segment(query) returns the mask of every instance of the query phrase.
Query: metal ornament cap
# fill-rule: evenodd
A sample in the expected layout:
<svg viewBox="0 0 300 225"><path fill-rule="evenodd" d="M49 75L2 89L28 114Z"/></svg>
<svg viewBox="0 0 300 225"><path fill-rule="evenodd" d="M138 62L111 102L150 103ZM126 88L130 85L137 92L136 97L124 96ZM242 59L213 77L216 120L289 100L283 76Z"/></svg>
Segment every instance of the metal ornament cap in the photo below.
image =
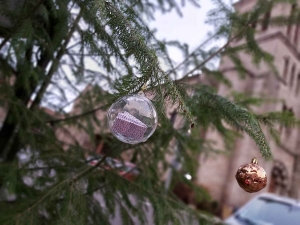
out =
<svg viewBox="0 0 300 225"><path fill-rule="evenodd" d="M267 181L267 175L265 171L262 167L258 165L256 158L253 158L251 163L246 164L239 167L236 174L236 179L240 187L247 192L252 193L257 192L261 190L266 187Z"/></svg>

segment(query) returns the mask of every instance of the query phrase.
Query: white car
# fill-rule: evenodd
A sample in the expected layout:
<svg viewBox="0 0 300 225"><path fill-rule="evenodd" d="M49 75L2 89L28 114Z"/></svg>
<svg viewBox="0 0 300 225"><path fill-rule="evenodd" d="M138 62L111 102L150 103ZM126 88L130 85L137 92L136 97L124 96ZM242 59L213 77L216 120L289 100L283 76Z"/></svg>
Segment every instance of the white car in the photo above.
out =
<svg viewBox="0 0 300 225"><path fill-rule="evenodd" d="M223 222L229 225L300 225L300 201L293 199L266 193L257 196L252 199L238 210L231 216Z"/></svg>

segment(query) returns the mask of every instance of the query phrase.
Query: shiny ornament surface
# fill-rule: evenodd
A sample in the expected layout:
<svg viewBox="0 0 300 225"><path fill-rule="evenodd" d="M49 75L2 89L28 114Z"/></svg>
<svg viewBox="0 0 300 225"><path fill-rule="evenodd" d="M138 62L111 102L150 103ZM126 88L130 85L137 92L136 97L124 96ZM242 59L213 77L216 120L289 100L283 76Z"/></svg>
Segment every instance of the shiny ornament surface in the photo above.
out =
<svg viewBox="0 0 300 225"><path fill-rule="evenodd" d="M254 158L251 163L246 164L239 167L236 174L236 179L240 187L247 192L251 193L259 191L265 187L266 187L267 181L267 175L265 171L262 167L258 165L257 160Z"/></svg>
<svg viewBox="0 0 300 225"><path fill-rule="evenodd" d="M131 144L136 144L141 142L145 142L154 132L157 126L158 121L157 117L157 113L154 106L150 100L141 92L138 94L127 95L120 98L114 103L112 105L107 112L109 127L113 135L118 139L123 142Z"/></svg>

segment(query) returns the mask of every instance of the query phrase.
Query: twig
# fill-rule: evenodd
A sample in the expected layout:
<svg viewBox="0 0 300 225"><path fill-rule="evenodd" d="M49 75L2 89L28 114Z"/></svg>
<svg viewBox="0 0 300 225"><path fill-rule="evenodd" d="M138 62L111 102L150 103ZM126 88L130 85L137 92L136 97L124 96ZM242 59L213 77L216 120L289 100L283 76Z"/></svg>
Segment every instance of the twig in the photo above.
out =
<svg viewBox="0 0 300 225"><path fill-rule="evenodd" d="M82 16L82 11L80 11L75 20L73 26L72 26L68 35L65 40L65 41L62 46L58 52L56 57L53 62L51 67L44 81L41 86L41 87L36 96L30 108L32 109L37 107L40 103L41 99L50 83L53 76L59 65L59 62L60 60L63 56L66 50L66 48L70 41L72 36L75 31L80 20Z"/></svg>
<svg viewBox="0 0 300 225"><path fill-rule="evenodd" d="M220 53L234 40L242 33L244 32L247 27L246 27L243 29L231 38L220 48L215 52L212 54L207 58L200 64L185 74L182 79L202 67L213 58Z"/></svg>
<svg viewBox="0 0 300 225"><path fill-rule="evenodd" d="M219 33L220 32L216 32L216 33L207 39L202 43L192 52L180 63L177 66L167 73L167 75L169 75L174 72L179 68L185 63L187 62L189 58L193 56L196 52L196 51L204 46L211 41L212 38L216 37Z"/></svg>
<svg viewBox="0 0 300 225"><path fill-rule="evenodd" d="M152 150L148 156L147 156L142 160L136 164L134 165L136 166L132 168L128 171L121 176L123 177L129 174L130 173L139 166L146 160L150 158L150 157L153 153L153 152ZM97 191L110 184L112 182L108 182L104 184L91 191L86 193L86 195L89 194L93 193ZM102 168L108 171L110 171L107 168L101 167Z"/></svg>
<svg viewBox="0 0 300 225"><path fill-rule="evenodd" d="M61 122L66 121L77 119L81 117L83 117L96 112L99 110L103 109L103 108L107 106L100 106L98 107L88 111L81 114L78 114L74 116L68 117L62 119L52 120L46 121L45 123L53 124Z"/></svg>

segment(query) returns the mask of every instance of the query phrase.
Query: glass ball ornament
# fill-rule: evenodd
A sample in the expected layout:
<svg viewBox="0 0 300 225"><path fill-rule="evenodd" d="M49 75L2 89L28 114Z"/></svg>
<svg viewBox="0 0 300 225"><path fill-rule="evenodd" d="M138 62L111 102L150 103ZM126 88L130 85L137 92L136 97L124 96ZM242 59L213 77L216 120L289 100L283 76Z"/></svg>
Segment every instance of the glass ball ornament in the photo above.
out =
<svg viewBox="0 0 300 225"><path fill-rule="evenodd" d="M153 134L157 126L158 121L156 109L150 100L141 92L137 94L132 94L124 96L118 99L112 104L107 113L109 127L113 135L118 139L123 142L130 144L135 144L139 143L144 142Z"/></svg>
<svg viewBox="0 0 300 225"><path fill-rule="evenodd" d="M260 191L262 189L266 187L267 183L267 175L265 171L262 167L258 165L256 158L253 158L251 163L246 164L239 167L236 174L236 179L240 187L247 192L251 193Z"/></svg>

